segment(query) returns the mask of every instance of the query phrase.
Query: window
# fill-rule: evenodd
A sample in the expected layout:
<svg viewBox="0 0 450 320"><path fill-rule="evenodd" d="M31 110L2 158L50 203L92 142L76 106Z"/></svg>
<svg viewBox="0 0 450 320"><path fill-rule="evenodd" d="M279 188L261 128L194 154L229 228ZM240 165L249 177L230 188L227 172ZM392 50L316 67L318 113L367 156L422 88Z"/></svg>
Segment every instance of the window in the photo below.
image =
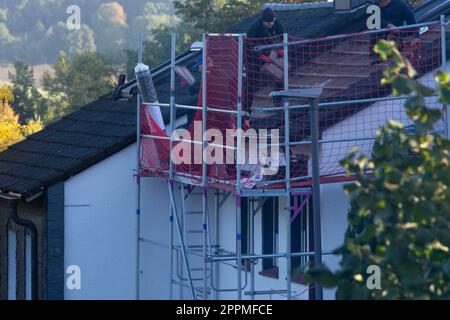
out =
<svg viewBox="0 0 450 320"><path fill-rule="evenodd" d="M262 207L262 254L272 254L278 251L279 232L278 231L278 202L279 204L278 198L274 197L264 199L265 201ZM274 278L278 278L277 258L266 258L262 260L262 271L260 274Z"/></svg>

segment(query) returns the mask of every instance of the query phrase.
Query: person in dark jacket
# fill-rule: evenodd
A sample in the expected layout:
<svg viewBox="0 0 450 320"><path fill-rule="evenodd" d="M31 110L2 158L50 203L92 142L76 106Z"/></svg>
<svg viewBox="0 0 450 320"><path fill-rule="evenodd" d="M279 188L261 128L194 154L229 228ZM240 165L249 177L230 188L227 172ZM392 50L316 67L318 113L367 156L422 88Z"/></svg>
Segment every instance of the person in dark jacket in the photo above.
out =
<svg viewBox="0 0 450 320"><path fill-rule="evenodd" d="M246 49L247 64L246 68L247 72L247 93L244 102L244 110L251 112L251 108L255 92L264 85L273 83L274 87L274 91L278 91L282 89L283 83L277 79L271 79L267 72L263 72L263 66L271 64L276 64L270 56L273 50L279 58L284 54L282 47L278 48L271 48L260 51L255 51L254 47L261 45L270 45L276 42L282 42L282 36L284 32L282 25L277 19L274 11L270 8L266 8L262 13L261 18L256 21L250 28L247 33L248 45ZM279 98L275 98L273 103L278 106L280 103Z"/></svg>
<svg viewBox="0 0 450 320"><path fill-rule="evenodd" d="M390 28L394 29L405 25L413 25L417 23L413 12L409 5L404 2L404 0L376 0L381 10L381 28ZM403 39L408 35L408 30L404 30L395 35L396 39L397 45L401 50L404 44ZM387 33L374 34L371 39L371 44L372 48L380 39L385 39L388 35ZM411 41L411 46L414 47L420 42L420 33L417 31L414 35L414 37ZM376 57L375 53L371 52L371 59L374 64L378 61L378 57Z"/></svg>
<svg viewBox="0 0 450 320"><path fill-rule="evenodd" d="M283 27L280 22L276 18L276 16L272 8L266 8L263 12L261 18L256 21L250 28L247 33L247 38L254 39L260 39L269 38L281 35L284 33Z"/></svg>
<svg viewBox="0 0 450 320"><path fill-rule="evenodd" d="M392 27L398 27L403 26L406 21L406 25L412 25L416 24L416 20L413 12L409 6L402 0L378 0L378 4L381 9L381 28Z"/></svg>

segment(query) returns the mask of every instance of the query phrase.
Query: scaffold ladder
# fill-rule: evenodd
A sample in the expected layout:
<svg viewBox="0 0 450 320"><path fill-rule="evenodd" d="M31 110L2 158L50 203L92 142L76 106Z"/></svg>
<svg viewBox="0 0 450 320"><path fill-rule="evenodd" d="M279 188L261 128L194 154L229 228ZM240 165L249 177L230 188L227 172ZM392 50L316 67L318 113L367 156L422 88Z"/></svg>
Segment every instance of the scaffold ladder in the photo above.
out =
<svg viewBox="0 0 450 320"><path fill-rule="evenodd" d="M207 211L205 213L203 209L195 205L202 202L203 193L198 188L180 183L180 203L181 211L178 210L174 199L171 199L174 221L179 229L179 245L172 245L173 254L176 258L175 271L175 277L173 277L172 283L190 290L191 296L194 300L201 299L206 300L212 297L212 290L210 286L211 272L210 264L206 262L206 258L211 252L211 240L208 228L209 221ZM172 191L173 196L173 185L169 187ZM206 217L206 223L202 222Z"/></svg>

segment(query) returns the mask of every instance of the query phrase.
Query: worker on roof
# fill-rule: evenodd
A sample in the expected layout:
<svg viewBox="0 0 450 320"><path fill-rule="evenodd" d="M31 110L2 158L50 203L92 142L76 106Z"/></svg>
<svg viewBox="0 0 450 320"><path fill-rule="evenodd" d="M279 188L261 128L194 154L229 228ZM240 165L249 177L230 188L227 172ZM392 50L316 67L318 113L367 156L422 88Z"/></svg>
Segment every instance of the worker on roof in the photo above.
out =
<svg viewBox="0 0 450 320"><path fill-rule="evenodd" d="M247 33L247 38L268 38L284 34L283 28L280 22L276 18L275 12L271 8L267 8L263 10L262 15L250 28Z"/></svg>
<svg viewBox="0 0 450 320"><path fill-rule="evenodd" d="M414 13L408 4L407 4L402 0L376 0L381 10L381 28L390 28L395 30L396 27L401 27L405 25L415 25L417 22ZM414 52L420 41L420 31L413 29L412 30L404 29L396 33L388 33L374 34L371 38L371 47L373 48L379 39L389 39L394 41L397 43L397 47L401 50L405 49L405 41L411 34L413 37L410 41L410 52ZM371 49L371 63L375 64L379 62L379 58Z"/></svg>
<svg viewBox="0 0 450 320"><path fill-rule="evenodd" d="M402 0L377 0L378 4L381 9L381 28L390 27L398 27L403 26L406 21L406 25L412 25L416 24L416 20L413 12L409 6Z"/></svg>
<svg viewBox="0 0 450 320"><path fill-rule="evenodd" d="M277 19L274 11L270 8L266 8L262 12L261 16L250 28L247 33L248 45L246 51L247 63L246 67L247 83L247 93L244 102L244 109L250 113L255 92L259 89L266 86L271 86L273 91L277 91L282 90L283 84L282 80L278 78L273 71L281 68L279 60L282 60L283 55L283 51L282 47L268 49L260 51L255 51L254 48L260 45L270 45L277 42L281 43L284 31L282 25ZM281 105L281 98L274 98L274 105Z"/></svg>

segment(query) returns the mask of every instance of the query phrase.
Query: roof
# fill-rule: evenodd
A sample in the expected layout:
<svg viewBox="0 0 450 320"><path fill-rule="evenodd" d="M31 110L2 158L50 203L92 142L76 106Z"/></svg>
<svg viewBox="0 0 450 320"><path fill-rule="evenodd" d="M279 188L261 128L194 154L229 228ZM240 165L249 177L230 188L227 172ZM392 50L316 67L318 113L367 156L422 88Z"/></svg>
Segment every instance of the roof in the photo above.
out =
<svg viewBox="0 0 450 320"><path fill-rule="evenodd" d="M0 155L0 192L20 194L26 198L32 197L58 182L63 181L118 152L136 141L136 104L134 100L117 100L104 96L37 133L30 136L23 141L10 147ZM363 30L365 23L365 10L348 13L337 13L331 8L313 8L315 9L291 10L278 11L277 16L284 26L286 32L299 37L307 37L348 33ZM161 71L154 79L160 102L167 103L169 99L170 72L160 66L156 69ZM177 104L195 105L198 97L192 94L185 88L177 87ZM246 32L250 26L259 17L255 15L229 28L229 32ZM194 54L187 56L184 65L193 65L198 57ZM431 0L427 3L445 4L450 2L442 0ZM446 13L450 13L450 5L443 9ZM177 109L177 116L181 115L184 111ZM167 111L163 113L166 121L168 116Z"/></svg>
<svg viewBox="0 0 450 320"><path fill-rule="evenodd" d="M27 137L27 139L10 147L0 154L0 188L3 193L17 193L27 197L35 194L59 181L63 181L121 150L135 141L136 129L136 112L135 104L126 100L112 101L108 99L100 99L87 105L80 110L65 117L61 120L48 126L43 130Z"/></svg>
<svg viewBox="0 0 450 320"><path fill-rule="evenodd" d="M314 8L310 9L301 9L277 11L276 14L277 18L282 24L285 32L293 36L302 37L314 37L326 35L349 33L363 30L365 23L365 19L361 19L366 15L365 9L358 10L354 12L337 12L332 8ZM246 19L231 27L228 31L235 33L243 32L247 32L252 24L259 19L259 14Z"/></svg>

